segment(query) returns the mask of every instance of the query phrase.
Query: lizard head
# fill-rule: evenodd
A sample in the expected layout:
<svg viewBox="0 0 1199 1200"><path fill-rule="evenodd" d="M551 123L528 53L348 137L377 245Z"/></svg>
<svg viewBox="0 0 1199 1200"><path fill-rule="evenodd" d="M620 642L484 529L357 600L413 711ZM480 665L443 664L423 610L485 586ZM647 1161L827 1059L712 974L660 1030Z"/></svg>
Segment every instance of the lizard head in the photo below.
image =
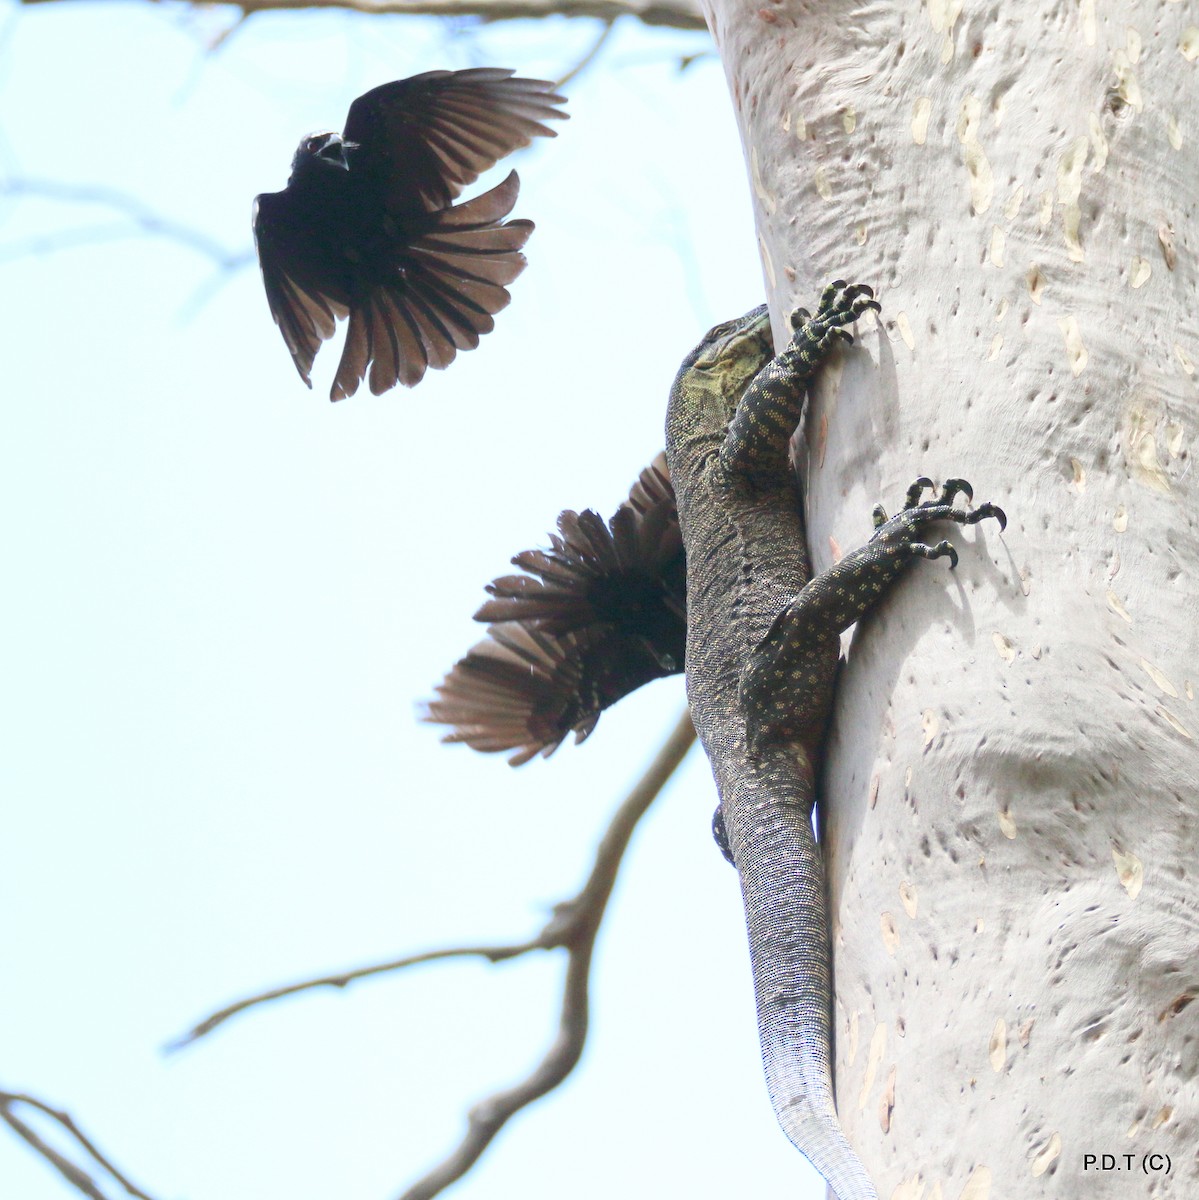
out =
<svg viewBox="0 0 1199 1200"><path fill-rule="evenodd" d="M730 398L734 404L751 380L775 355L768 308L764 303L740 317L717 325L708 332L683 363L680 373L690 372L710 379L720 394Z"/></svg>

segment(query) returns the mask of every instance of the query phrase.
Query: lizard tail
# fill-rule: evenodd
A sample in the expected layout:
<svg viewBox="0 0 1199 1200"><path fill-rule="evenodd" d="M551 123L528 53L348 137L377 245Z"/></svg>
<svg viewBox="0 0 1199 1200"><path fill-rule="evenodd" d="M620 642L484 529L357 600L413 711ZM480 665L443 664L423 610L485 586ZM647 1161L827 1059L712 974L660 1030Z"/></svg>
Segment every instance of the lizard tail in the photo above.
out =
<svg viewBox="0 0 1199 1200"><path fill-rule="evenodd" d="M810 789L774 780L755 789L753 798L741 797L732 811L753 814L753 819L726 830L739 872L747 918L762 1053L769 1094L780 1124L790 1141L822 1174L840 1200L877 1200L877 1191L837 1120L831 1074L831 1004L832 986L822 859L812 831Z"/></svg>
<svg viewBox="0 0 1199 1200"><path fill-rule="evenodd" d="M780 1093L770 1086L770 1073L768 1069L768 1085L779 1122L788 1138L823 1176L838 1200L878 1200L877 1193L863 1165L842 1130L833 1107L813 1102L810 1096L800 1097L785 1083Z"/></svg>

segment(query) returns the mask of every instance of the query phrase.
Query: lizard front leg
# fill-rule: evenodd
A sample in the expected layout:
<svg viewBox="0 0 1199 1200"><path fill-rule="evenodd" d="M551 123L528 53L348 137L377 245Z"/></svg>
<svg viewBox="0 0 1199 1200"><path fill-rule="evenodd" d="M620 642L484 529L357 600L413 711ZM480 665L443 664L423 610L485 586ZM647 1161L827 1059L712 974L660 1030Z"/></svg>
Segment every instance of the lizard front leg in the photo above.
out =
<svg viewBox="0 0 1199 1200"><path fill-rule="evenodd" d="M791 319L795 334L789 346L761 369L739 401L720 451L720 465L727 480L734 485L749 485L758 489L776 486L783 480L793 490L789 459L789 442L799 423L807 384L815 375L837 341L852 343L854 338L842 327L856 321L865 311L880 309L869 286L836 280L824 289L814 318L804 309L796 309Z"/></svg>

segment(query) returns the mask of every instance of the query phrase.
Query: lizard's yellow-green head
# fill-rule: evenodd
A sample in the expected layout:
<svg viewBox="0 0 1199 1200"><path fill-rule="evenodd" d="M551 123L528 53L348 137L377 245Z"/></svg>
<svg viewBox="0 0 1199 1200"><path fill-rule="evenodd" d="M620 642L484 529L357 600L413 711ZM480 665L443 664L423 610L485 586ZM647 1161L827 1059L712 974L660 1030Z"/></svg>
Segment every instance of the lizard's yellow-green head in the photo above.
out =
<svg viewBox="0 0 1199 1200"><path fill-rule="evenodd" d="M735 399L742 393L750 381L775 354L767 305L763 304L740 317L717 325L708 332L683 363L679 373L692 372L709 378L721 394Z"/></svg>

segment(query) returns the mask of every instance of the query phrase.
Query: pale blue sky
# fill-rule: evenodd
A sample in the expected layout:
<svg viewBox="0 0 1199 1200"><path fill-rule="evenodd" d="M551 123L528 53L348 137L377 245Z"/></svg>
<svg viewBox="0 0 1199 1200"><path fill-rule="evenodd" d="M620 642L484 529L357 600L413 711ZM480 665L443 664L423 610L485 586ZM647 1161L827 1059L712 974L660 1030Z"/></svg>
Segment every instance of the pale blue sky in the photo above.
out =
<svg viewBox="0 0 1199 1200"><path fill-rule="evenodd" d="M719 65L711 55L680 74L678 58L707 48L706 38L621 22L596 64L568 88L572 118L559 137L513 159L524 181L517 213L538 223L512 303L482 347L412 391L327 403L336 351L318 357L313 393L300 384L250 266L211 290L213 263L176 241L140 234L103 207L0 197L3 597L0 904L0 1083L66 1106L136 1180L161 1200L382 1200L395 1195L456 1142L469 1103L524 1074L550 1040L562 966L557 960L438 966L260 1010L172 1058L159 1048L212 1008L259 988L440 944L523 938L582 881L606 817L673 723L683 701L679 680L658 683L605 717L589 743L520 769L440 743L414 706L481 631L469 617L511 553L542 542L560 507L596 506L607 516L659 445L666 392L678 362L707 326L758 304L762 290L743 166ZM312 129L339 127L352 98L375 84L436 66L501 65L550 79L568 71L597 37L594 23L555 21L486 27L324 12L255 17L210 55L204 45L229 16L148 3L17 6L0 4L0 169L5 179L118 188L233 252L249 250L252 196L283 185L296 141ZM775 1128L761 1079L737 886L707 831L714 795L705 762L695 753L637 836L598 951L588 1054L568 1086L515 1121L453 1196L462 1200L684 1196L818 1197L823 1189ZM0 1196L56 1200L75 1194L0 1128ZM48 252L69 230L81 243Z"/></svg>

